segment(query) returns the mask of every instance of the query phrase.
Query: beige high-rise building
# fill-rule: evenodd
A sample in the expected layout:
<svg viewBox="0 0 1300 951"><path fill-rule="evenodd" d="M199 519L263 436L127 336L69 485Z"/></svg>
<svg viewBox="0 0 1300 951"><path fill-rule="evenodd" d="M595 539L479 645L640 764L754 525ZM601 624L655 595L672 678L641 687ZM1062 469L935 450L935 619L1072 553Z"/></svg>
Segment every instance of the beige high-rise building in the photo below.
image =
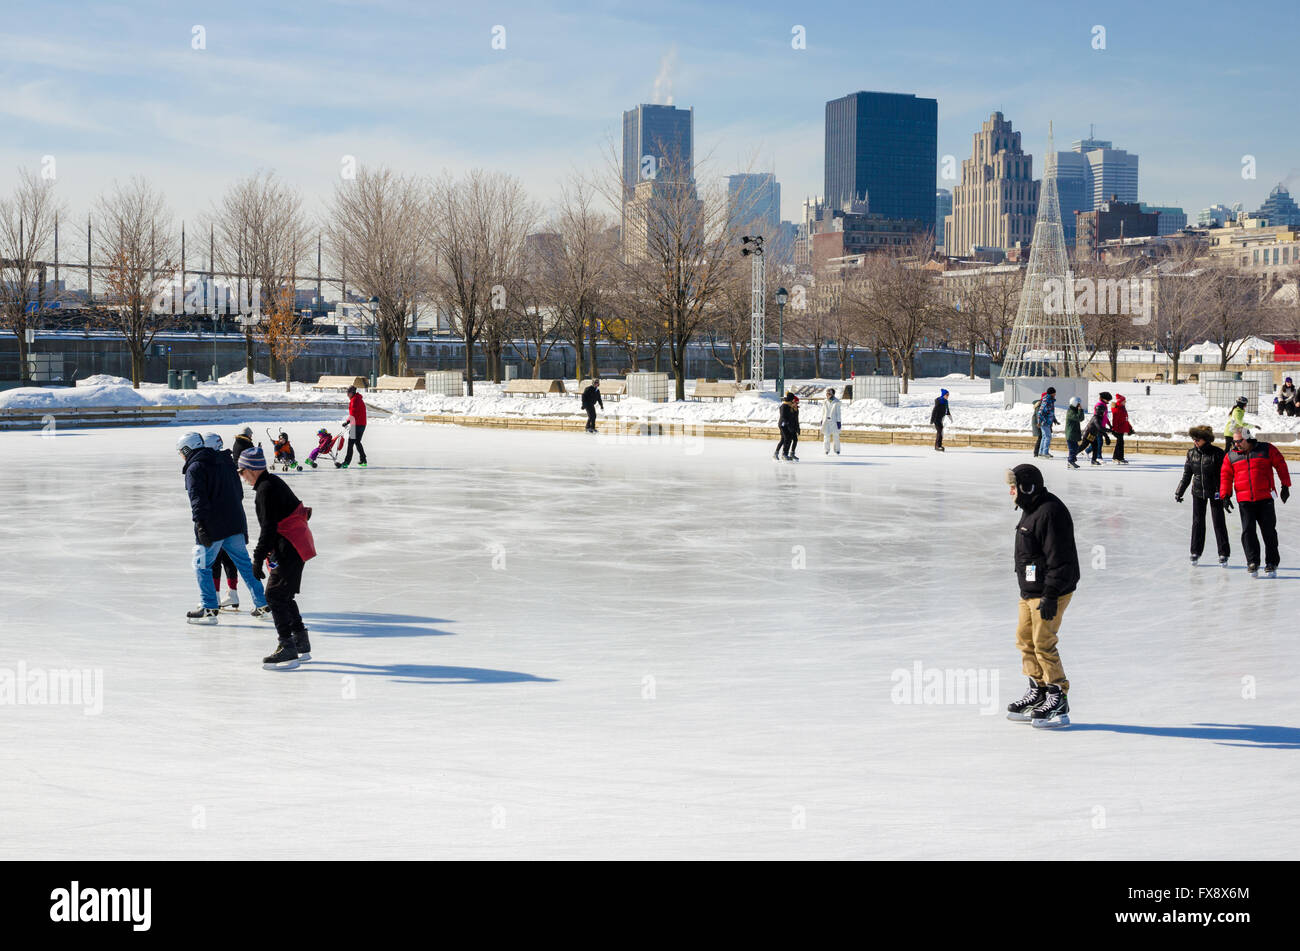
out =
<svg viewBox="0 0 1300 951"><path fill-rule="evenodd" d="M961 182L952 189L952 212L945 218L944 239L946 253L955 256L969 256L978 247L1013 248L1018 244L1029 245L1033 235L1040 185L1032 176L1032 157L1021 150L1021 136L1000 112L994 112L974 137L972 155L962 163Z"/></svg>

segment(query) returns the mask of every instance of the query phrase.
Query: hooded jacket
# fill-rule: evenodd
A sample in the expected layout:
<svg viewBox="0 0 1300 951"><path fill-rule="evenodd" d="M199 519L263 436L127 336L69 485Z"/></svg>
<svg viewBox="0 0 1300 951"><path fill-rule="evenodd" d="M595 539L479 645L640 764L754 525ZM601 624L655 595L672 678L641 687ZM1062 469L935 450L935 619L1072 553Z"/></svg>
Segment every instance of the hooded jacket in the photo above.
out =
<svg viewBox="0 0 1300 951"><path fill-rule="evenodd" d="M1016 529L1014 552L1014 568L1022 598L1061 597L1074 591L1081 577L1071 515L1063 502L1045 489L1040 471L1034 465L1024 464L1012 470L1017 486L1016 504L1023 512Z"/></svg>
<svg viewBox="0 0 1300 951"><path fill-rule="evenodd" d="M1065 422L1065 438L1070 441L1078 442L1082 441L1082 421L1085 413L1082 405L1067 407Z"/></svg>
<svg viewBox="0 0 1300 951"><path fill-rule="evenodd" d="M938 426L943 424L945 417L951 418L951 414L948 399L942 395L936 398L932 411L930 421L932 425Z"/></svg>
<svg viewBox="0 0 1300 951"><path fill-rule="evenodd" d="M1194 498L1218 499L1220 495L1220 483L1225 451L1208 439L1205 446L1199 448L1194 446L1187 451L1183 474L1175 494L1181 497L1190 484Z"/></svg>
<svg viewBox="0 0 1300 951"><path fill-rule="evenodd" d="M1133 433L1133 428L1129 422L1125 399L1121 396L1116 396L1112 414L1111 431L1118 435L1127 435Z"/></svg>
<svg viewBox="0 0 1300 951"><path fill-rule="evenodd" d="M1251 502L1269 500L1274 488L1272 471L1276 470L1282 485L1290 487L1291 483L1289 472L1285 460L1275 446L1269 443L1250 440L1245 445L1245 451L1238 451L1235 447L1225 454L1221 468L1220 487L1221 498L1230 498L1235 492L1239 502Z"/></svg>
<svg viewBox="0 0 1300 951"><path fill-rule="evenodd" d="M247 534L247 522L242 503L242 487L235 464L228 454L204 447L190 453L183 464L182 471L191 506L192 519L195 524L195 538L198 542L198 526L202 525L210 540L215 542L228 537Z"/></svg>
<svg viewBox="0 0 1300 951"><path fill-rule="evenodd" d="M823 419L821 428L823 433L832 433L839 429L841 422L842 402L838 398L832 397L826 400Z"/></svg>

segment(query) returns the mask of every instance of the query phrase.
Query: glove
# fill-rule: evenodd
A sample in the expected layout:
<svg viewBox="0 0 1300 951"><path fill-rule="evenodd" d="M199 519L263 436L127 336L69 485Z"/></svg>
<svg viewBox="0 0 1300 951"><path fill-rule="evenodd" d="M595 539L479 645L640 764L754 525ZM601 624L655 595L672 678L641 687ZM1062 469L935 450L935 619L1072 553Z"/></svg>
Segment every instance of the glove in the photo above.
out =
<svg viewBox="0 0 1300 951"><path fill-rule="evenodd" d="M1223 499L1223 504L1225 511L1231 513L1234 508L1231 498Z"/></svg>
<svg viewBox="0 0 1300 951"><path fill-rule="evenodd" d="M1288 486L1283 485L1280 490L1280 498L1283 503L1286 503L1289 498L1290 493Z"/></svg>
<svg viewBox="0 0 1300 951"><path fill-rule="evenodd" d="M212 540L201 522L195 521L195 529L196 537L200 545L206 548L212 546Z"/></svg>
<svg viewBox="0 0 1300 951"><path fill-rule="evenodd" d="M837 430L840 430L842 427L841 423L837 421L836 426Z"/></svg>
<svg viewBox="0 0 1300 951"><path fill-rule="evenodd" d="M1175 493L1174 498L1176 502L1181 503L1183 502L1183 495L1180 493Z"/></svg>
<svg viewBox="0 0 1300 951"><path fill-rule="evenodd" d="M260 561L254 564L253 573L255 578L260 581L265 580L266 576L262 562Z"/></svg>
<svg viewBox="0 0 1300 951"><path fill-rule="evenodd" d="M1056 617L1058 609L1058 599L1054 597L1043 597L1039 602L1037 607L1040 615L1044 621L1050 621Z"/></svg>

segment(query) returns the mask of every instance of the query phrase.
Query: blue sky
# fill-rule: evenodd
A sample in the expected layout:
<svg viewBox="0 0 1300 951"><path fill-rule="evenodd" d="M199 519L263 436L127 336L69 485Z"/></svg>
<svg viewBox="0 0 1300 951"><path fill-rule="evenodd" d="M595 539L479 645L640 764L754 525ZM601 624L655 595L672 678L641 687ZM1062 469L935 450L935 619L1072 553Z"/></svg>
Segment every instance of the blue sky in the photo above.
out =
<svg viewBox="0 0 1300 951"><path fill-rule="evenodd" d="M968 157L972 133L999 108L1019 130L1040 174L1049 118L1055 121L1058 148L1089 131L1141 155L1141 200L1196 209L1217 201L1257 206L1280 179L1300 193L1300 123L1296 122L1294 56L1300 33L1300 11L1294 3L1092 2L1056 5L889 2L619 3L373 2L32 4L17 6L0 24L0 187L11 188L14 170L54 155L60 191L78 216L115 180L143 174L162 187L177 215L193 219L231 182L259 168L273 168L319 203L335 186L342 156L428 174L480 166L513 172L545 203L566 173L603 168L623 110L639 102L666 101L696 108L697 158L707 154L703 175L774 169L783 188L783 216L795 218L801 197L821 192L824 102L859 88L916 93L939 101L939 156ZM806 27L807 49L791 49L793 26ZM505 26L505 50L490 48L495 25ZM191 49L194 26L205 28L206 50ZM1255 156L1257 178L1242 178L1244 155ZM1105 27L1106 49L1093 49L1093 27Z"/></svg>

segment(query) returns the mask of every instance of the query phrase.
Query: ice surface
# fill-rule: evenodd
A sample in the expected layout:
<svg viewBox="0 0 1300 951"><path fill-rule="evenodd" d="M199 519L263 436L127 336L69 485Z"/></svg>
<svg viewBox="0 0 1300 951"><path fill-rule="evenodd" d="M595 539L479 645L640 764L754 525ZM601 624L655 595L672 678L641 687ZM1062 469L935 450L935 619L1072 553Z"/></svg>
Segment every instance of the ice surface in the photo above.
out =
<svg viewBox="0 0 1300 951"><path fill-rule="evenodd" d="M999 674L998 708L1021 693L1010 544L1015 521L1001 473L1024 454L849 445L837 460L806 439L800 464L773 463L770 442L711 439L676 442L374 422L365 437L375 468L289 475L313 515L320 557L308 565L301 602L317 658L294 673L260 669L274 633L242 612L209 629L183 623L197 596L189 562L192 540L173 428L1 433L0 670L101 670L102 714L73 705L2 705L4 769L0 771L0 858L432 857L1291 858L1300 844L1294 792L1300 779L1300 683L1294 607L1300 588L1294 506L1280 507L1284 566L1276 582L1247 579L1235 530L1232 570L1185 564L1190 506L1172 503L1178 468L1168 457L1134 457L1132 466L1066 473L1059 457L1046 465L1047 481L1073 508L1084 578L1061 632L1076 727L1051 734L981 713L979 704L895 704L893 674L916 666ZM302 453L318 423L286 426Z"/></svg>

